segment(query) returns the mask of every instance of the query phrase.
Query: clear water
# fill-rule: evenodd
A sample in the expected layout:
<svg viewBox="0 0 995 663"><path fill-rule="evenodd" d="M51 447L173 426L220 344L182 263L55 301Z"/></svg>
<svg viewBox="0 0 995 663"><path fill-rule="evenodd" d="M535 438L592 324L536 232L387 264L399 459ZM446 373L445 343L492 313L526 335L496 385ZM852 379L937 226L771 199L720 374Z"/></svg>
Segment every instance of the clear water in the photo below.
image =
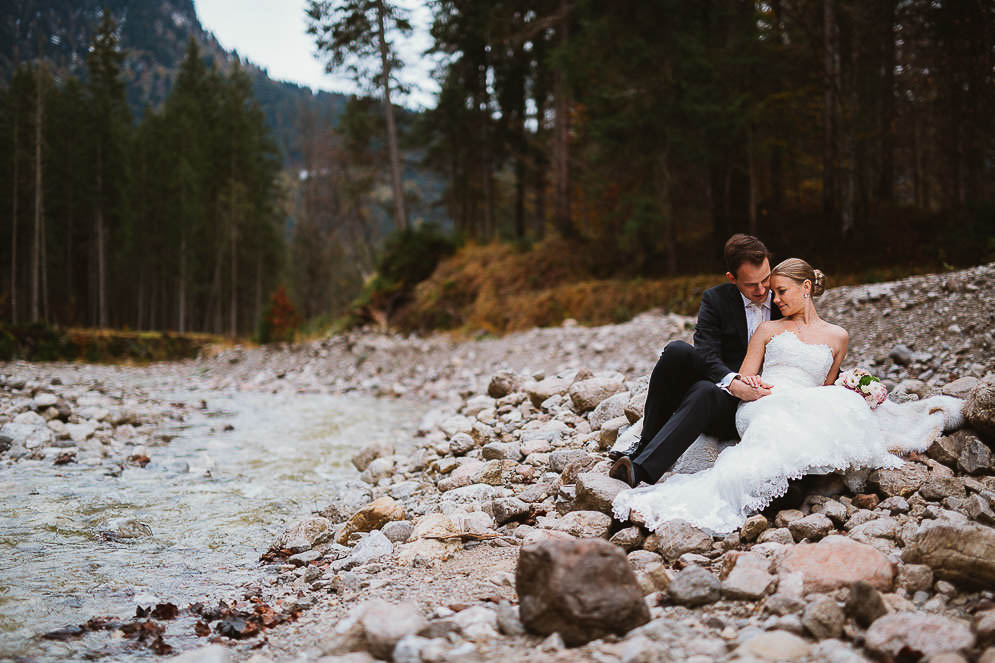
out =
<svg viewBox="0 0 995 663"><path fill-rule="evenodd" d="M227 595L237 596L239 587L273 572L257 560L284 526L328 504L336 483L357 475L349 460L355 450L378 439L404 446L420 414L411 404L357 397L239 393L206 395L207 408L192 415L169 444L150 448L151 463L144 468L128 467L118 477L107 474L107 466L54 465L49 461L23 461L0 469L0 660L78 660L103 656L118 661L156 658L147 648L135 648L130 641L113 641L105 631L66 642L42 640L39 634L82 623L95 616L134 617L136 603L171 602L179 606ZM119 519L134 519L151 526L152 536L108 542L99 532ZM169 623L164 639L179 651L205 642L194 637L189 621ZM171 394L169 400L201 401L205 393ZM235 426L233 431L223 432L224 424Z"/></svg>

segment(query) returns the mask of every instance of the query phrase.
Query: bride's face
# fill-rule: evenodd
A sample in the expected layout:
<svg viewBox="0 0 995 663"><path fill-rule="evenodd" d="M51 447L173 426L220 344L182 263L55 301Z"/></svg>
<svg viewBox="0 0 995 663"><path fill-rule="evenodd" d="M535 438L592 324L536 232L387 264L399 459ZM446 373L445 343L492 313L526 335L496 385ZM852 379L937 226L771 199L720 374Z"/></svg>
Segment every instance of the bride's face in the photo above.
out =
<svg viewBox="0 0 995 663"><path fill-rule="evenodd" d="M807 281L800 284L788 277L773 274L771 278L771 287L774 304L778 306L783 316L787 317L804 310L806 301L805 294L809 291L806 287Z"/></svg>

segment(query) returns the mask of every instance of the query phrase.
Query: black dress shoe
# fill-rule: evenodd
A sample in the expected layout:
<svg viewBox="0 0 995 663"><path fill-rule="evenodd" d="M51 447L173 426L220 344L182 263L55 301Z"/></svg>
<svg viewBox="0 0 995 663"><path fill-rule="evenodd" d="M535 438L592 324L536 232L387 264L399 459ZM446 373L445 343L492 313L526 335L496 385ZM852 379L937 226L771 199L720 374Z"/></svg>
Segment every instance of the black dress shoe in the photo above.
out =
<svg viewBox="0 0 995 663"><path fill-rule="evenodd" d="M622 481L633 488L637 485L635 474L635 469L629 457L627 456L622 456L613 464L608 474L611 478Z"/></svg>

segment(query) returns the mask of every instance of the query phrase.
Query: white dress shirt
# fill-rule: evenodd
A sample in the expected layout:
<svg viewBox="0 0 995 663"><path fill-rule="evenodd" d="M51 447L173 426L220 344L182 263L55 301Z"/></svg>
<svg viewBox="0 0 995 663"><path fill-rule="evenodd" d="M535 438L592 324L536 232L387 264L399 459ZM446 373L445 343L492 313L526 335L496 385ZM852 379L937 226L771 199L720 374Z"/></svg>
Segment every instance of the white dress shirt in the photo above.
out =
<svg viewBox="0 0 995 663"><path fill-rule="evenodd" d="M762 322L770 321L771 317L771 309L772 293L768 288L767 296L762 304L756 304L744 296L740 293L744 304L747 326L747 343L751 339L756 330ZM732 380L740 374L732 372L724 377L717 385L727 392Z"/></svg>

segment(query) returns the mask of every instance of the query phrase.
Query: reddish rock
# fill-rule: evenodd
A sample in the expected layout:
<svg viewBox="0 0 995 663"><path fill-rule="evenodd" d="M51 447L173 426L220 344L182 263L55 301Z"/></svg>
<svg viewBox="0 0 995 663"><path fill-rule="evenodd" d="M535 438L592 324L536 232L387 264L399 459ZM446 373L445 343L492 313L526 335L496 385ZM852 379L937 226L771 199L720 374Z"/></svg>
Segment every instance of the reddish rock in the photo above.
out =
<svg viewBox="0 0 995 663"><path fill-rule="evenodd" d="M817 592L823 593L850 586L854 582L863 581L882 591L889 591L893 584L895 572L893 565L881 552L868 545L852 541L846 537L833 535L815 544L801 544L794 547L781 561L778 567L779 574L799 572L802 576L805 593Z"/></svg>
<svg viewBox="0 0 995 663"><path fill-rule="evenodd" d="M649 611L630 565L621 549L601 539L583 539L574 541L550 541L524 546L520 552L516 574L516 589L519 595L521 620L527 631L543 635L559 632L567 645L579 645L612 633L620 635L649 621Z"/></svg>
<svg viewBox="0 0 995 663"><path fill-rule="evenodd" d="M880 500L876 494L872 493L866 493L855 495L852 501L854 506L860 509L864 509L873 510L879 504Z"/></svg>

